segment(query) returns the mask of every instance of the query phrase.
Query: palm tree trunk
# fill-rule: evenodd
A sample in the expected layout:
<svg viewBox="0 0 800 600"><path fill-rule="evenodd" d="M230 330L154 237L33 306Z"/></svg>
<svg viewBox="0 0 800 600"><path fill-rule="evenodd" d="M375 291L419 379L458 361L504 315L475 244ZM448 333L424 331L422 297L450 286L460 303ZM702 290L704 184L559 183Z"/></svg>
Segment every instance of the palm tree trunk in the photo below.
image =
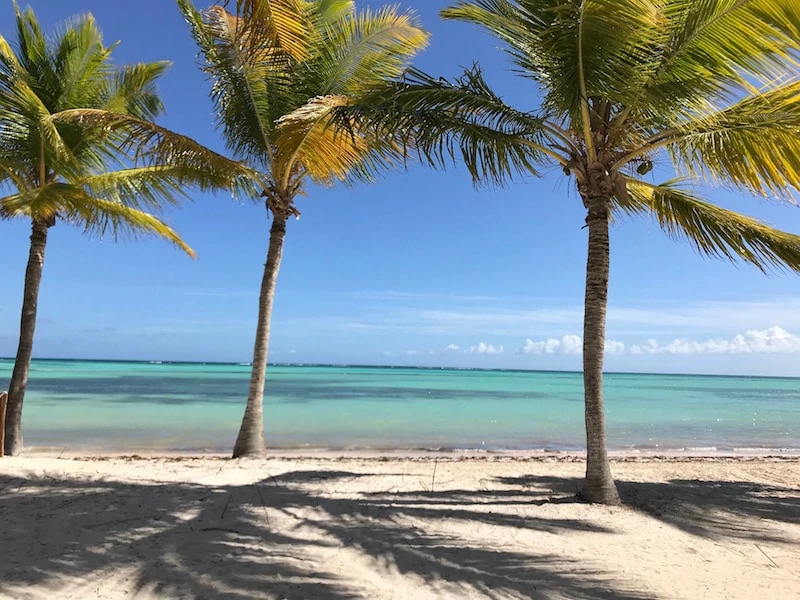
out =
<svg viewBox="0 0 800 600"><path fill-rule="evenodd" d="M587 203L588 249L585 298L583 353L583 368L585 399L585 418L587 449L586 479L582 494L585 499L591 502L606 504L620 504L620 499L611 472L607 454L603 397L603 368L606 331L606 320L610 259L608 198L589 198Z"/></svg>
<svg viewBox="0 0 800 600"><path fill-rule="evenodd" d="M28 381L36 322L39 290L42 276L49 224L45 221L33 220L32 225L31 243L25 278L18 350L9 387L5 431L5 453L9 455L19 454L23 449L22 424L22 412L24 397Z"/></svg>
<svg viewBox="0 0 800 600"><path fill-rule="evenodd" d="M263 423L263 396L268 356L271 316L277 279L281 261L286 232L287 216L279 211L273 213L274 218L270 233L269 245L260 294L258 320L248 398L244 415L233 452L233 458L265 456L266 452Z"/></svg>

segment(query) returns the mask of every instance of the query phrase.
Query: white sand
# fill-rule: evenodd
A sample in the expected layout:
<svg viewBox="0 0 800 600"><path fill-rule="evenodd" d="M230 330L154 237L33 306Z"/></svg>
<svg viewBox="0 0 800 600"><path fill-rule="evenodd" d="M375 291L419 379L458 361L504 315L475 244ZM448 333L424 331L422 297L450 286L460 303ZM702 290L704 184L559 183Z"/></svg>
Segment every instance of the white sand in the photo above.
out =
<svg viewBox="0 0 800 600"><path fill-rule="evenodd" d="M613 508L576 503L573 494L584 465L574 459L363 459L285 458L238 462L212 458L89 459L32 457L0 460L0 597L19 599L252 599L389 599L494 598L579 599L607 598L788 600L800 597L800 462L796 459L616 460L613 468L628 506Z"/></svg>

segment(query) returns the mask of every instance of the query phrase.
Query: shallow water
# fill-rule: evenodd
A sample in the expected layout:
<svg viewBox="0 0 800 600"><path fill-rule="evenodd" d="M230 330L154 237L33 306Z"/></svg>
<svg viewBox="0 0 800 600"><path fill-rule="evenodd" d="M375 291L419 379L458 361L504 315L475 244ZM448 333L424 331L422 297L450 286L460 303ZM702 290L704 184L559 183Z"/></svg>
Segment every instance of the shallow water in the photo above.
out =
<svg viewBox="0 0 800 600"><path fill-rule="evenodd" d="M580 373L350 367L270 366L264 403L267 442L273 447L408 449L527 449L578 450L584 447L582 382ZM24 411L25 445L85 450L228 450L234 441L246 398L250 368L244 365L61 361L34 361ZM666 375L610 374L606 376L606 405L609 446L614 449L672 449L734 451L765 449L800 452L800 379ZM0 390L6 386L14 363L4 359L0 363Z"/></svg>

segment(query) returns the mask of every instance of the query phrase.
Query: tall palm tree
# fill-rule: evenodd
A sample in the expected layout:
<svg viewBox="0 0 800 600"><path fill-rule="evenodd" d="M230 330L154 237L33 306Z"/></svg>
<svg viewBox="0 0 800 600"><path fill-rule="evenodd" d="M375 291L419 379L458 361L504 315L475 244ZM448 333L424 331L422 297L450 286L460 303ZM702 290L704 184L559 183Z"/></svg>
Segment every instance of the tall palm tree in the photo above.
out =
<svg viewBox="0 0 800 600"><path fill-rule="evenodd" d="M267 256L261 287L256 335L249 392L245 412L232 456L237 457L264 455L263 400L273 301L288 219L299 214L294 201L310 181L325 185L371 179L380 171L403 157L394 139L377 137L368 129L351 128L345 133L332 125L330 116L335 108L350 102L371 86L398 77L412 56L426 45L428 35L419 28L413 15L390 8L357 12L353 0L237 0L234 12L227 12L225 5L216 5L201 13L187 0L177 0L205 62L204 67L212 83L211 94L227 146L233 154L261 172L267 181L262 197L272 218Z"/></svg>
<svg viewBox="0 0 800 600"><path fill-rule="evenodd" d="M800 270L800 238L720 207L701 197L697 182L723 185L764 197L789 198L800 186L800 5L796 0L461 0L443 11L443 17L478 25L502 42L520 76L538 93L539 107L534 111L515 110L490 89L476 65L451 83L414 70L392 85L376 89L359 103L337 111L339 123L373 124L389 134L401 131L434 166L460 154L476 181L504 182L519 171L531 173L554 165L573 181L586 212L588 239L583 347L587 465L583 495L589 501L612 504L620 502L607 457L602 385L610 250L609 223L615 215L651 215L671 237L683 238L703 254L743 260L760 268ZM678 178L655 184L647 176L657 162L673 168Z"/></svg>
<svg viewBox="0 0 800 600"><path fill-rule="evenodd" d="M174 230L151 213L180 199L185 185L196 185L202 188L233 187L247 190L250 173L246 168L151 122L163 109L154 82L170 65L162 62L115 67L109 60L113 47L104 46L101 33L91 15L70 20L55 37L45 37L31 9L21 11L15 4L17 33L16 48L0 35L0 186L13 193L0 198L0 218L29 218L32 227L30 251L25 278L19 344L9 388L5 444L6 453L17 454L22 448L22 410L32 354L39 291L49 230L58 220L83 228L87 234L118 236L156 235L171 242L191 256L195 255Z"/></svg>

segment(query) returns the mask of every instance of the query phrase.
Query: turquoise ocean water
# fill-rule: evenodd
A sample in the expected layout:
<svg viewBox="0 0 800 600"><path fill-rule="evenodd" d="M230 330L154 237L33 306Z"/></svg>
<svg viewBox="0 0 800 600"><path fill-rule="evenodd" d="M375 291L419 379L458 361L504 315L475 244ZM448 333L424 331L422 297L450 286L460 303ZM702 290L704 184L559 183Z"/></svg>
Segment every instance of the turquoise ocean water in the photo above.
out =
<svg viewBox="0 0 800 600"><path fill-rule="evenodd" d="M584 448L582 382L580 373L349 367L286 366L269 368L265 405L266 438L271 447L354 449L531 449L576 450ZM236 435L246 397L250 368L244 365L61 361L34 361L24 411L25 445L78 450L134 451L139 450L229 450ZM800 453L800 379L664 375L610 374L606 376L606 402L609 444L613 449L750 451L761 449ZM13 362L0 359L0 389L6 389Z"/></svg>

